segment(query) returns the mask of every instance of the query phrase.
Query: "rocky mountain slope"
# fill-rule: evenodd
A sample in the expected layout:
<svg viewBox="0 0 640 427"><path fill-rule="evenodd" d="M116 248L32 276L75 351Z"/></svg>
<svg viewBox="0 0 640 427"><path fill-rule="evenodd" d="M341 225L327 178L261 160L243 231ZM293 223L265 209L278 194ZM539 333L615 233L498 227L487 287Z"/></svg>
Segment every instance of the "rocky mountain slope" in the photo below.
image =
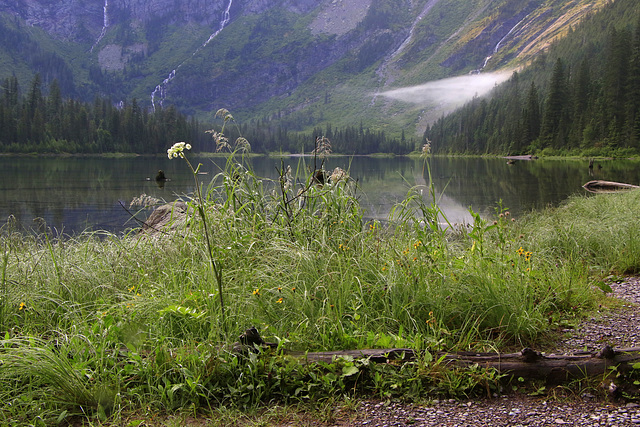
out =
<svg viewBox="0 0 640 427"><path fill-rule="evenodd" d="M233 110L237 118L276 121L290 129L306 129L313 126L359 124L393 133L405 128L421 131L427 122L466 97L465 93L446 101L433 96L396 99L387 91L452 76L486 73L490 70L509 69L526 63L556 38L562 36L586 14L595 12L606 0L203 0L0 0L0 79L15 74L26 88L36 72L41 73L45 84L57 77L65 95L90 100L97 95L110 97L115 103L136 98L141 106L151 109L172 105L185 112L206 119L221 106Z"/></svg>

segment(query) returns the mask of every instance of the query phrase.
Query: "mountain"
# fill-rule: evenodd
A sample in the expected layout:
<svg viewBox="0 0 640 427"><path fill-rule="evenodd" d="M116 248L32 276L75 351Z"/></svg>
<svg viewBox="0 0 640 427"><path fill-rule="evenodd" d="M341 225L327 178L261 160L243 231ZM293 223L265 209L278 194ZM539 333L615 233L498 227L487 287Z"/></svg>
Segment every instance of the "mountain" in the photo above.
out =
<svg viewBox="0 0 640 427"><path fill-rule="evenodd" d="M640 3L635 0L617 0L605 6L601 11L586 18L565 37L555 43L528 66L513 74L506 82L493 90L489 98L475 98L456 111L439 119L427 128L424 137L430 140L432 151L442 153L495 154L520 154L624 157L637 156L640 151Z"/></svg>
<svg viewBox="0 0 640 427"><path fill-rule="evenodd" d="M308 130L316 126L362 125L392 134L405 130L410 134L419 134L434 120L480 90L473 85L470 90L440 89L456 96L451 100L440 98L437 90L420 88L423 83L449 77L479 75L489 89L503 78L488 71L511 69L527 64L555 40L563 36L582 19L600 9L608 0L180 0L0 0L0 78L16 75L25 88L38 72L45 86L56 78L64 95L90 101L96 96L109 97L114 103L135 98L142 108L155 109L171 105L188 114L208 121L221 106L232 111L239 121L272 122L292 130ZM428 95L413 96L421 90Z"/></svg>

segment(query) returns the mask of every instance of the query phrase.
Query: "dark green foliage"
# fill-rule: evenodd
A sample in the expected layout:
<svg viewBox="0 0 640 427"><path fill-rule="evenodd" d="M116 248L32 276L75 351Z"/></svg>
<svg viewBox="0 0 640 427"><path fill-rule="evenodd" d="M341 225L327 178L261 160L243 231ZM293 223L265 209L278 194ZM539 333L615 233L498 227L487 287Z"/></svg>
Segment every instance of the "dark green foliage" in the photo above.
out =
<svg viewBox="0 0 640 427"><path fill-rule="evenodd" d="M408 15L408 11L411 3L406 0L373 0L373 1L364 20L361 25L365 30L374 30L385 29L396 30L402 27L405 23L404 21Z"/></svg>
<svg viewBox="0 0 640 427"><path fill-rule="evenodd" d="M515 151L521 151L521 150L539 137L541 125L541 120L540 101L538 92L534 82L531 82L531 85L527 95L526 102L522 112L522 132L519 144L515 147Z"/></svg>
<svg viewBox="0 0 640 427"><path fill-rule="evenodd" d="M640 23L636 18L640 12L640 4L631 0L620 0L610 4L601 12L590 17L526 69L495 90L490 100L474 100L456 112L439 120L424 133L430 139L435 152L522 154L539 152L554 153L577 151L590 155L597 154L630 153L639 148L640 112Z"/></svg>
<svg viewBox="0 0 640 427"><path fill-rule="evenodd" d="M310 153L315 147L316 136L325 136L331 140L333 153L350 154L365 154L380 153L407 154L414 150L415 143L414 139L390 138L382 131L374 131L368 128L352 126L347 126L340 128L327 124L326 128L315 127L311 133L301 132L295 132L282 125L270 123L266 120L254 122L241 128L242 135L252 142L252 151L259 153L276 152L283 152L298 153L303 152ZM213 140L203 146L203 151L215 151ZM230 140L234 140L241 135L235 130L228 130Z"/></svg>
<svg viewBox="0 0 640 427"><path fill-rule="evenodd" d="M199 151L216 152L215 142L205 135L204 128L198 121L188 118L177 111L176 107L158 108L154 113L142 108L136 99L116 107L110 100L97 98L90 104L69 99L63 100L60 87L55 79L48 88L44 88L39 74L34 77L26 96L21 97L17 77L6 78L0 87L0 152L105 153L119 152L126 153L163 153L167 147L177 141L188 141L197 146ZM270 152L309 152L313 150L316 136L324 135L330 138L337 153L366 154L381 152L404 154L413 150L414 140L388 138L383 132L352 126L332 129L331 125L327 125L327 133L318 127L310 133L294 132L281 125L269 124L266 120L252 123L240 130L253 142L253 151L261 153ZM233 142L240 136L236 129L228 133ZM48 89L48 95L44 96L43 89Z"/></svg>
<svg viewBox="0 0 640 427"><path fill-rule="evenodd" d="M189 121L173 107L158 110L154 113L150 113L140 108L136 100L117 107L110 101L98 98L90 105L70 99L63 100L57 79L48 86L48 96L44 96L41 78L38 73L34 78L25 97L20 97L17 77L6 78L0 87L0 151L21 153L32 152L103 153L112 152L159 153L177 140L203 141L206 139L197 121Z"/></svg>
<svg viewBox="0 0 640 427"><path fill-rule="evenodd" d="M567 123L566 113L569 106L567 101L568 97L568 90L564 64L559 58L555 64L548 91L544 109L541 133L541 138L543 147L547 147L560 148L564 146L564 133Z"/></svg>
<svg viewBox="0 0 640 427"><path fill-rule="evenodd" d="M44 50L38 42L29 37L25 37L25 32L18 20L12 23L0 15L0 45L5 52L14 58L19 58L19 60L13 59L14 66L19 62L23 62L32 70L36 73L40 73L43 84L48 84L54 80L57 80L59 85L66 94L75 96L76 92L73 73L65 61L55 53ZM6 71L3 71L1 75L6 76Z"/></svg>

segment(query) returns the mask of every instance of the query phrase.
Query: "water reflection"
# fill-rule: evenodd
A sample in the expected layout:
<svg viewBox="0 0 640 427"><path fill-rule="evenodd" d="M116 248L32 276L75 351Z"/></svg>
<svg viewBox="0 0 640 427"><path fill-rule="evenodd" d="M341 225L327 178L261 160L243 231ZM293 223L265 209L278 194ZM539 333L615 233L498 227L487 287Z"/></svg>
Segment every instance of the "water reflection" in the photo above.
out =
<svg viewBox="0 0 640 427"><path fill-rule="evenodd" d="M4 222L12 214L25 228L35 228L34 218L42 218L51 228L71 234L87 229L104 229L117 232L136 226L122 206L144 193L152 197L169 201L194 191L193 177L182 161L164 158L70 158L2 157L0 161L0 221ZM471 207L485 216L492 215L499 201L515 215L550 205L556 205L573 193L585 194L581 186L592 178L636 184L640 183L640 170L636 161L614 160L597 162L600 166L589 170L587 161L518 161L510 165L503 159L432 157L429 162L437 200L451 223L469 221L467 209ZM386 219L391 208L405 197L412 186L425 186L430 179L423 160L406 158L337 157L327 160L326 168L343 167L359 182L359 196L369 218ZM313 167L313 159L295 157L283 159L263 157L250 160L258 176L275 178L281 165L291 165L293 171L303 171ZM206 186L224 167L226 159L192 159L203 164L199 180ZM155 178L159 170L164 171L166 180L159 182ZM425 200L429 201L428 191L423 187Z"/></svg>

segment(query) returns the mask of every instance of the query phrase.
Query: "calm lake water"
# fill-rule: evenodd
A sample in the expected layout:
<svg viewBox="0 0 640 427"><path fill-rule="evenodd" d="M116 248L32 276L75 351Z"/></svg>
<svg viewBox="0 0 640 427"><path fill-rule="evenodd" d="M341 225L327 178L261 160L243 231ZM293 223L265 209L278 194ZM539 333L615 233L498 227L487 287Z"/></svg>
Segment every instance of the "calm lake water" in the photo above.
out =
<svg viewBox="0 0 640 427"><path fill-rule="evenodd" d="M23 228L36 230L44 224L58 233L74 234L88 229L121 232L136 225L121 205L129 206L131 200L143 193L153 197L171 201L194 190L193 179L183 161L157 157L145 157L114 159L100 158L0 157L0 222L4 223L12 214ZM432 157L430 161L432 175L442 208L451 222L463 222L469 220L468 207L486 216L492 215L499 200L515 215L557 204L573 194L587 194L580 186L593 178L640 184L640 162L624 160L600 161L591 174L586 161L539 160L521 161L509 166L504 159ZM404 158L335 157L327 161L327 169L339 166L350 171L351 176L359 181L361 200L367 217L384 220L395 203L404 198L412 185L424 185L428 180L421 159ZM259 176L274 178L282 159L262 157L251 159L254 169ZM206 186L224 164L225 159L191 158L194 164L203 163L201 170L209 174L198 176ZM153 178L159 169L163 169L170 181L160 189ZM285 164L295 169L303 162L311 163L313 159L283 158Z"/></svg>

